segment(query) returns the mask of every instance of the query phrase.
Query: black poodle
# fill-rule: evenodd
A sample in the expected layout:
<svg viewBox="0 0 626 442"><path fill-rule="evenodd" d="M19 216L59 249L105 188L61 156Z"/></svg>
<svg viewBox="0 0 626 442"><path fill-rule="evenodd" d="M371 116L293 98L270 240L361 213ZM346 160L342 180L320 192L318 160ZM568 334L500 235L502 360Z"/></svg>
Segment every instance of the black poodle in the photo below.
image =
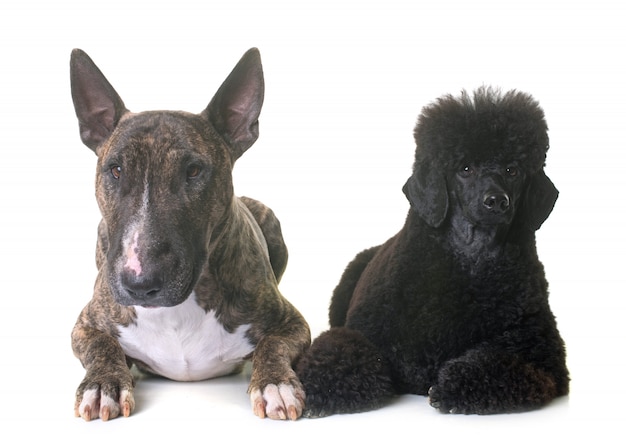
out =
<svg viewBox="0 0 626 442"><path fill-rule="evenodd" d="M403 189L411 205L404 227L384 244L362 251L348 266L334 292L330 307L330 329L320 335L296 367L307 394L305 416L313 417L378 409L395 394L428 395L430 404L445 413L484 414L524 411L541 407L554 398L568 393L569 383L565 349L548 302L548 284L536 251L535 232L552 211L558 192L543 170L549 142L543 111L531 96L514 90L506 93L484 86L471 94L464 91L459 97L445 96L423 109L414 132L417 147L413 172Z"/></svg>

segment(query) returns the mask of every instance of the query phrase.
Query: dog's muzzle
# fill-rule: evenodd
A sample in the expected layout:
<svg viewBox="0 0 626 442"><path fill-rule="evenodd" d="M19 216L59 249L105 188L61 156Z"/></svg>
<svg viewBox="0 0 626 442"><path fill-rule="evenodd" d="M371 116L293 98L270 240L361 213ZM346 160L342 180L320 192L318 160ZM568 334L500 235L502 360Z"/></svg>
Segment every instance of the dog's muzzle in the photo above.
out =
<svg viewBox="0 0 626 442"><path fill-rule="evenodd" d="M185 261L172 254L167 253L160 256L141 260L141 267L137 264L129 266L127 260L116 260L114 265L108 269L108 283L116 302L122 305L131 306L156 307L169 307L177 305L185 301L191 292L196 280L196 273L191 263L192 259Z"/></svg>

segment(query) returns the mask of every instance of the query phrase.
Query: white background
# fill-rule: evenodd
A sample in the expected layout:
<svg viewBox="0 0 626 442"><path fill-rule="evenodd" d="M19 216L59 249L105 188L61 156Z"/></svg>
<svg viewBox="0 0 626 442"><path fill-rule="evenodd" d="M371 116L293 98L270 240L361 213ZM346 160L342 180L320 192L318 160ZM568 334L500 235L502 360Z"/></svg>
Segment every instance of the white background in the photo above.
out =
<svg viewBox="0 0 626 442"><path fill-rule="evenodd" d="M624 205L625 47L624 14L617 1L393 1L186 1L36 1L3 1L0 11L0 189L2 197L0 238L2 298L0 309L0 436L14 431L22 440L39 433L71 440L91 440L170 437L210 440L216 438L326 438L342 430L341 437L434 439L467 438L523 440L576 435L598 438L611 434L617 438L624 394L624 282ZM246 394L246 375L188 384L154 380L141 381L136 388L137 410L131 418L87 423L73 416L74 391L84 372L71 352L69 335L77 314L90 297L95 275L94 250L99 213L92 194L96 158L80 141L69 91L69 53L76 46L90 53L131 110L176 109L200 112L243 53L251 46L260 47L266 78L266 96L259 141L240 159L235 168L236 193L256 197L272 207L281 219L291 258L280 290L307 316L315 336L327 327L327 308L331 293L348 261L360 250L383 241L400 229L409 206L400 189L410 173L413 157L412 129L420 109L438 96L488 84L531 92L545 109L552 139L546 171L562 193L552 215L538 233L538 247L551 287L551 303L567 346L572 380L571 395L538 412L501 416L444 416L429 407L424 397L403 396L384 409L368 413L294 422L274 422L253 417Z"/></svg>

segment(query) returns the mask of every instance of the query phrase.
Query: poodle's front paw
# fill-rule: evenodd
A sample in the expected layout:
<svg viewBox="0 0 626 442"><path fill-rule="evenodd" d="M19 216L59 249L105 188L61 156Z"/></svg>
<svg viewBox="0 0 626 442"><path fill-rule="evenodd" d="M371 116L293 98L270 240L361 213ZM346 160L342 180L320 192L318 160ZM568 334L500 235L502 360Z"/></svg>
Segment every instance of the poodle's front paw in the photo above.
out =
<svg viewBox="0 0 626 442"><path fill-rule="evenodd" d="M434 386L431 386L428 392L428 396L429 404L434 408L438 410L443 413L455 414L459 413L458 408L453 405L451 401L445 399L440 389Z"/></svg>
<svg viewBox="0 0 626 442"><path fill-rule="evenodd" d="M376 347L359 332L342 327L335 327L321 334L302 357L298 363L296 371L306 391L306 404L304 416L309 418L329 416L333 414L362 412L379 408L393 396L393 388L387 364Z"/></svg>
<svg viewBox="0 0 626 442"><path fill-rule="evenodd" d="M554 377L515 356L508 356L502 353L492 354L484 352L473 351L468 353L461 359L448 361L439 371L437 381L429 390L429 402L435 408L444 413L479 414L510 413L536 409L546 404L557 395Z"/></svg>
<svg viewBox="0 0 626 442"><path fill-rule="evenodd" d="M480 365L476 365L465 361L451 361L442 368L439 374L437 383L429 388L428 395L430 405L443 413L462 414L483 414L487 412L489 405L489 392L481 382L485 380L485 374Z"/></svg>

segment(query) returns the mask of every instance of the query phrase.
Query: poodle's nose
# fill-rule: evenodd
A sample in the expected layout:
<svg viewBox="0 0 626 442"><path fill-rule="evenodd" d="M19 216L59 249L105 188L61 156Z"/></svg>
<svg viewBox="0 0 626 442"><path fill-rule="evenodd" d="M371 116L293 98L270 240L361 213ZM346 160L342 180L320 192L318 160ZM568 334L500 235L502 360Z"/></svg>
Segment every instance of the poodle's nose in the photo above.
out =
<svg viewBox="0 0 626 442"><path fill-rule="evenodd" d="M486 209L493 212L498 213L503 213L507 211L510 206L510 201L509 196L505 193L487 193L484 197L483 204Z"/></svg>

